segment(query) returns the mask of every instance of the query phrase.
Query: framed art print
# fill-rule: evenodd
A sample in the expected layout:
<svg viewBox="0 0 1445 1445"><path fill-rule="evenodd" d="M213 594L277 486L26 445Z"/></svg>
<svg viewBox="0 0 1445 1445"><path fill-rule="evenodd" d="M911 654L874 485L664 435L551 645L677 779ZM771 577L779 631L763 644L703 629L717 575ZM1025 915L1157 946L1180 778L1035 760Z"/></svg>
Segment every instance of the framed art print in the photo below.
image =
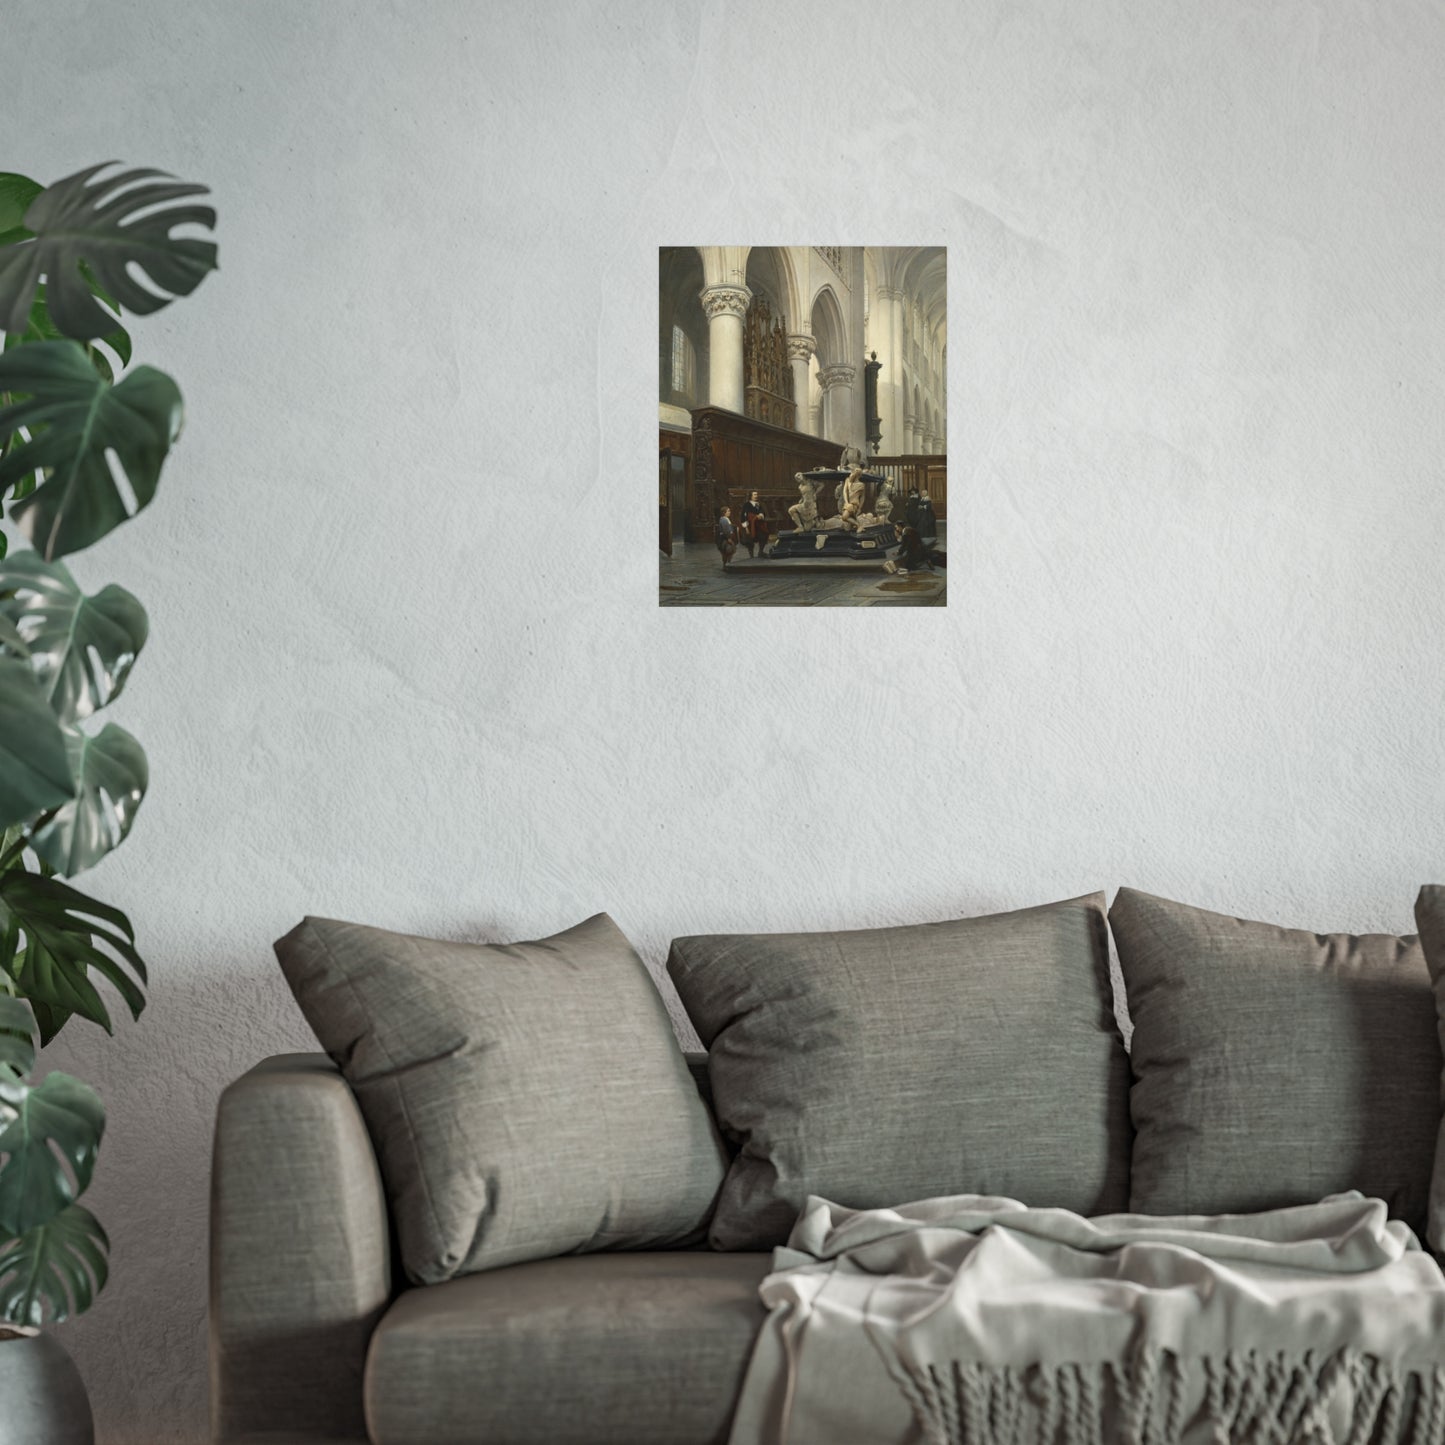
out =
<svg viewBox="0 0 1445 1445"><path fill-rule="evenodd" d="M946 251L941 247L808 246L672 246L659 249L659 598L662 606L946 606L948 512Z"/></svg>

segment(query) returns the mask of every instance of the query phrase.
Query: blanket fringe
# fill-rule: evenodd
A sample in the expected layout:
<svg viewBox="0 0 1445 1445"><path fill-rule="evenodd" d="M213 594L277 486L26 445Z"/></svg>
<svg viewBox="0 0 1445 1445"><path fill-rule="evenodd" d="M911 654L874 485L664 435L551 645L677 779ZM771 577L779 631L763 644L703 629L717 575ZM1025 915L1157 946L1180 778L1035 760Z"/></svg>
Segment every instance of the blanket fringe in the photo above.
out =
<svg viewBox="0 0 1445 1445"><path fill-rule="evenodd" d="M1019 1368L953 1361L951 1367L921 1367L901 1362L901 1384L928 1445L1182 1445L1186 1427L1217 1445L1445 1445L1445 1362L1429 1371L1406 1371L1378 1357L1345 1350L1320 1360L1310 1351L1299 1357L1250 1351L1194 1362L1182 1361L1170 1351L1144 1350L1128 1362ZM1346 1389L1353 1409L1342 1434L1332 1425L1330 1404ZM1191 1420L1184 1419L1186 1398L1202 1377L1202 1402ZM1106 1438L1105 1418L1114 1422Z"/></svg>

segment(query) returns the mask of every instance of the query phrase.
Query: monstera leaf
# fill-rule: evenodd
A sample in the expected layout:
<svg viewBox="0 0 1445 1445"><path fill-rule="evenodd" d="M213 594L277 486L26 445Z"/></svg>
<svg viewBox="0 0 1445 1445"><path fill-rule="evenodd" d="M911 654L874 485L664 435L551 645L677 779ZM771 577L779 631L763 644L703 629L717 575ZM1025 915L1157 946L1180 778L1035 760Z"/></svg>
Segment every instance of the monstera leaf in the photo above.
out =
<svg viewBox="0 0 1445 1445"><path fill-rule="evenodd" d="M8 351L19 345L41 341L66 339L50 317L44 296L45 288L42 284L38 289L27 324L23 331L5 333L3 350ZM129 363L132 353L132 343L128 332L117 324L97 340L117 359L122 370ZM115 369L110 355L92 343L88 347L89 359L99 375L108 382L114 381ZM96 293L104 301L109 299L97 289Z"/></svg>
<svg viewBox="0 0 1445 1445"><path fill-rule="evenodd" d="M115 325L115 317L94 298L86 270L124 309L143 316L159 310L177 296L190 294L216 265L215 243L171 236L173 228L187 223L213 228L216 214L210 206L174 204L187 198L207 194L207 187L180 182L154 169L125 170L95 180L111 163L104 163L55 183L29 201L22 223L33 234L0 249L0 327L8 333L25 329L38 285L45 278L49 314L63 335L81 340L105 336ZM152 287L143 286L128 271L133 265L148 278Z"/></svg>
<svg viewBox="0 0 1445 1445"><path fill-rule="evenodd" d="M29 659L29 649L19 631L11 620L0 612L0 653L9 653L21 659Z"/></svg>
<svg viewBox="0 0 1445 1445"><path fill-rule="evenodd" d="M92 968L119 991L134 1018L144 1009L144 995L126 968L143 983L148 979L145 965L134 946L134 930L125 914L59 881L16 868L0 874L0 967L13 978L34 1012L42 1045L47 1044L72 1015L81 1016L112 1032L109 1013L89 974Z"/></svg>
<svg viewBox="0 0 1445 1445"><path fill-rule="evenodd" d="M5 994L0 994L0 1086L22 1080L33 1067L35 1056L33 1037L35 1026L31 1010L24 1000Z"/></svg>
<svg viewBox="0 0 1445 1445"><path fill-rule="evenodd" d="M105 381L114 381L117 365L122 369L130 363L133 348L129 334L119 323L119 305L99 282L88 265L82 265L81 272L91 292L112 314L111 328L98 337L101 346L90 345L87 349L91 363ZM31 203L44 189L38 182L14 173L0 172L0 247L33 239L33 233L23 225L23 218ZM5 331L3 350L38 341L63 339L64 334L51 318L45 298L45 285L37 287L25 326ZM11 437L0 437L0 455L24 439L17 434Z"/></svg>
<svg viewBox="0 0 1445 1445"><path fill-rule="evenodd" d="M45 862L64 876L74 876L95 864L127 837L148 784L148 764L142 747L132 735L113 722L92 736L72 727L64 727L70 771L76 787L75 797L55 810L30 834L29 847Z"/></svg>
<svg viewBox="0 0 1445 1445"><path fill-rule="evenodd" d="M105 1125L104 1109L98 1096L87 1084L57 1070L35 1085L0 1082L0 1201L0 1232L21 1235L52 1221L88 1188Z"/></svg>
<svg viewBox="0 0 1445 1445"><path fill-rule="evenodd" d="M35 552L23 552L0 563L0 624L9 625L27 649L39 686L57 715L69 722L81 720L106 705L119 694L149 632L146 611L133 594L113 584L86 597L62 562L44 562Z"/></svg>
<svg viewBox="0 0 1445 1445"><path fill-rule="evenodd" d="M41 184L28 177L14 173L0 172L0 245L30 238L32 234L24 225L24 217L31 204L45 190Z"/></svg>
<svg viewBox="0 0 1445 1445"><path fill-rule="evenodd" d="M29 820L76 797L65 737L34 676L31 663L21 657L0 655L0 828Z"/></svg>
<svg viewBox="0 0 1445 1445"><path fill-rule="evenodd" d="M98 1221L84 1207L74 1203L47 1224L18 1236L0 1236L0 1322L38 1327L47 1322L57 1323L86 1310L107 1279L109 1241Z"/></svg>
<svg viewBox="0 0 1445 1445"><path fill-rule="evenodd" d="M22 426L32 432L31 439L10 450L0 462L0 494L40 468L52 473L30 496L12 506L11 515L46 561L87 547L151 502L171 442L179 433L183 403L179 390L169 376L149 366L138 367L112 387L96 374L82 347L72 342L37 342L0 355L0 392L22 393L22 399L0 409L0 437ZM112 453L124 473L135 505L132 509L113 477L107 453Z"/></svg>

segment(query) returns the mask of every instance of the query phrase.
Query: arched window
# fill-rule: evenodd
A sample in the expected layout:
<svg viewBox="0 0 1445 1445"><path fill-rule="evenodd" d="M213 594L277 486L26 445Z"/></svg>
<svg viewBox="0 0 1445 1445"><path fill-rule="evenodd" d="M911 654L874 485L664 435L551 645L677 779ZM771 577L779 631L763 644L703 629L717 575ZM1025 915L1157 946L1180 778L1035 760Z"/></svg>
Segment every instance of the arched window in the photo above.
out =
<svg viewBox="0 0 1445 1445"><path fill-rule="evenodd" d="M696 355L692 342L682 328L675 325L673 329L672 350L672 389L675 395L689 404L696 400Z"/></svg>

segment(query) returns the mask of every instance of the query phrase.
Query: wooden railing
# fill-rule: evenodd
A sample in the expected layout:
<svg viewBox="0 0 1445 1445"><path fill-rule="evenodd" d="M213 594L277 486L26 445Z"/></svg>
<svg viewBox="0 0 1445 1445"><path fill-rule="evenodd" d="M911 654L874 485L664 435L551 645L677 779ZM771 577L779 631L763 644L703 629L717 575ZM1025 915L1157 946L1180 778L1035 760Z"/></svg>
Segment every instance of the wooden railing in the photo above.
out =
<svg viewBox="0 0 1445 1445"><path fill-rule="evenodd" d="M946 519L947 497L947 457L941 454L916 454L908 455L872 457L867 462L868 469L886 474L892 482L896 500L894 509L899 512L910 489L917 488L920 493L927 490L934 505L935 516L940 520Z"/></svg>

